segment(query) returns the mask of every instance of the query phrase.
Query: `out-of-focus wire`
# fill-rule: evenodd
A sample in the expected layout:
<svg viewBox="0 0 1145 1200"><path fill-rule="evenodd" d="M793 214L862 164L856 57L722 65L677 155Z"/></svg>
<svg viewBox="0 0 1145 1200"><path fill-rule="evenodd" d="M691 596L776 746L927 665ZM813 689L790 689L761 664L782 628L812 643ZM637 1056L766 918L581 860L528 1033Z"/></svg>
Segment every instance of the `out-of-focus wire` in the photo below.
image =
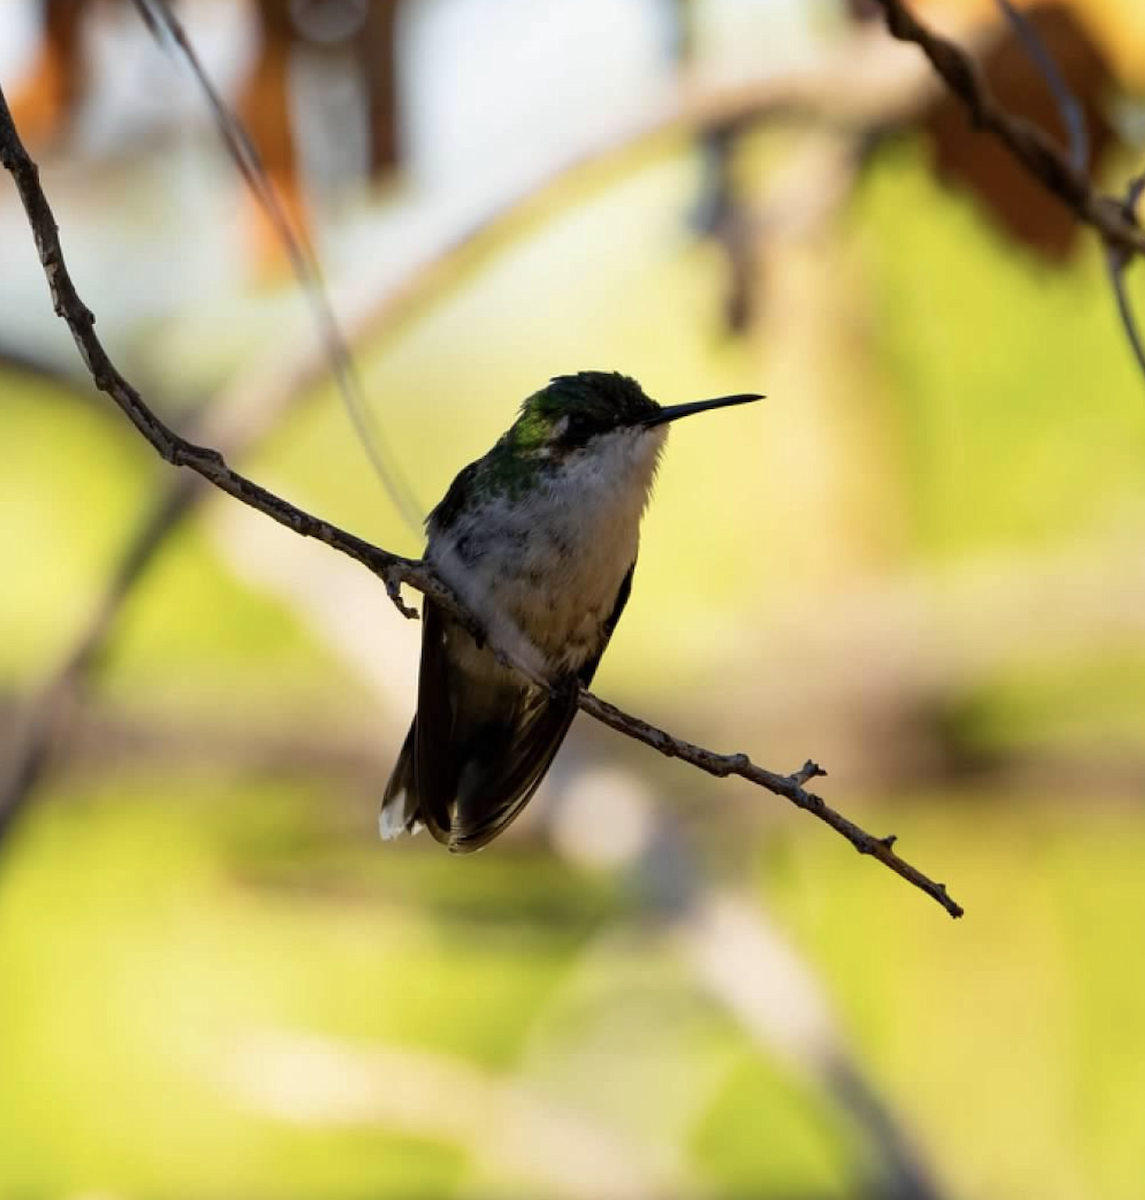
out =
<svg viewBox="0 0 1145 1200"><path fill-rule="evenodd" d="M219 132L242 177L280 239L314 317L343 403L370 463L399 514L412 530L420 534L424 513L386 442L378 420L367 403L349 345L342 333L324 284L318 261L303 232L295 226L268 178L257 150L239 118L232 112L211 80L185 30L165 0L133 0L146 26L159 43L173 45L184 59L206 97Z"/></svg>

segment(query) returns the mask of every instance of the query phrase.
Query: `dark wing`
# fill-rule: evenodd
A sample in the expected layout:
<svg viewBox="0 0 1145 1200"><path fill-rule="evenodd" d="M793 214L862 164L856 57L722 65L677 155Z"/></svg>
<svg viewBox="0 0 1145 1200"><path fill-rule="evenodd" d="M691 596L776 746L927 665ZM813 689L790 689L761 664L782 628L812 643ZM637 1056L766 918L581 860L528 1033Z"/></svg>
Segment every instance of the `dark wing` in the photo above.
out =
<svg viewBox="0 0 1145 1200"><path fill-rule="evenodd" d="M415 772L419 817L435 837L455 852L476 851L500 834L521 812L543 779L568 731L577 709L575 688L555 697L496 669L491 651L476 649L469 634L427 600L425 607L418 709L415 734ZM577 672L578 682L587 686L630 593L633 564L620 587L599 653ZM474 671L464 668L475 661L487 669Z"/></svg>
<svg viewBox="0 0 1145 1200"><path fill-rule="evenodd" d="M498 668L491 651L477 650L469 634L428 600L425 609L415 746L416 777L420 814L434 837L455 852L471 852L487 844L518 815L541 782L575 715L575 694L570 691L568 701L558 700Z"/></svg>

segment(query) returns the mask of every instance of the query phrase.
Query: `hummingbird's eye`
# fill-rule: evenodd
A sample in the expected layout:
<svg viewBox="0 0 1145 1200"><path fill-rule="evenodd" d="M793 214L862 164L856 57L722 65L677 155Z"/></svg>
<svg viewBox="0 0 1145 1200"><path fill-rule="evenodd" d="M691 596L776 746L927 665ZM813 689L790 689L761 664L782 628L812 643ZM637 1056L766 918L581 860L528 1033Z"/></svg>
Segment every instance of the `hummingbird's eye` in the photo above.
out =
<svg viewBox="0 0 1145 1200"><path fill-rule="evenodd" d="M568 416L563 438L566 442L574 444L583 444L592 434L594 430L592 420L584 413L573 413Z"/></svg>

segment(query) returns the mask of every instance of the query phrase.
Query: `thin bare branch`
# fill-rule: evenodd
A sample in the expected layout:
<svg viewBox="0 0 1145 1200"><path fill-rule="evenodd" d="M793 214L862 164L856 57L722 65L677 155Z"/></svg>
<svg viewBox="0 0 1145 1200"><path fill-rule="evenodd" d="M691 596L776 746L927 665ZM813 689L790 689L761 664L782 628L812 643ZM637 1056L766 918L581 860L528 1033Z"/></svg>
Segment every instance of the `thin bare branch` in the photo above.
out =
<svg viewBox="0 0 1145 1200"><path fill-rule="evenodd" d="M441 586L418 561L393 555L294 506L228 467L217 450L194 444L176 433L151 411L137 391L116 369L94 331L95 317L79 297L65 265L55 219L40 184L38 170L17 135L5 97L0 90L0 163L13 177L30 222L56 314L66 322L96 387L108 395L164 460L176 466L186 466L217 487L303 536L312 537L362 562L385 582L391 598L402 608L396 589L400 581L432 595ZM445 589L433 597L447 603ZM413 616L412 610L403 609L405 615Z"/></svg>
<svg viewBox="0 0 1145 1200"><path fill-rule="evenodd" d="M1040 182L1101 236L1105 246L1107 266L1121 321L1140 369L1145 375L1145 347L1125 289L1124 273L1134 257L1145 252L1145 236L1135 216L1136 205L1145 187L1145 173L1132 181L1123 200L1093 190L1087 179L1089 149L1084 114L1032 24L1006 0L996 0L1052 91L1070 139L1068 160L1041 129L1020 117L1005 113L994 101L970 55L955 44L933 33L915 18L902 0L875 0L883 9L887 28L895 38L918 45L950 90L965 103L975 124L995 135Z"/></svg>
<svg viewBox="0 0 1145 1200"><path fill-rule="evenodd" d="M720 754L683 740L621 710L587 691L582 691L579 698L579 708L611 728L651 747L667 757L678 758L716 777L738 776L788 800L793 804L817 817L849 841L860 854L869 855L935 900L953 917L962 916L964 910L948 895L945 885L931 880L894 852L896 836L875 837L826 804L821 797L804 789L803 784L811 778L827 774L822 768L810 761L791 775L777 774L755 764L744 754Z"/></svg>
<svg viewBox="0 0 1145 1200"><path fill-rule="evenodd" d="M297 507L230 468L217 450L195 444L179 436L153 413L136 390L115 368L94 331L95 317L78 296L64 260L54 216L40 184L38 170L25 149L14 126L4 93L0 88L0 164L12 175L29 220L56 313L66 322L98 389L106 392L165 461L187 468L223 491L302 536L314 538L362 563L383 581L392 600L407 617L416 615L400 598L400 584L419 590L455 617L477 638L485 636L480 624L425 562L394 555ZM793 777L766 771L742 755L720 755L677 738L618 709L583 690L578 698L579 708L623 734L720 777L735 773L817 816L849 840L860 852L874 857L935 900L954 918L964 912L948 895L944 886L934 882L893 853L894 837L875 838L802 789L802 782L820 772L810 763Z"/></svg>
<svg viewBox="0 0 1145 1200"><path fill-rule="evenodd" d="M1115 247L1107 247L1106 261L1121 321L1141 372L1145 377L1145 348L1127 292L1125 282L1125 273L1131 261L1131 257ZM1130 181L1122 206L1126 220L1137 224L1136 207L1145 188L1145 171Z"/></svg>
<svg viewBox="0 0 1145 1200"><path fill-rule="evenodd" d="M1052 55L1039 36L1031 21L1007 0L995 0L1021 41L1027 53L1041 73L1053 95L1064 125L1068 132L1071 163L1078 172L1087 172L1089 165L1089 141L1084 112L1077 98L1068 87ZM1121 321L1140 370L1145 374L1145 350L1125 285L1125 272L1132 259L1123 249L1108 245L1105 251L1105 260ZM1145 185L1145 172L1131 182L1121 206L1125 220L1136 226L1136 204Z"/></svg>
<svg viewBox="0 0 1145 1200"><path fill-rule="evenodd" d="M1069 207L1079 219L1096 230L1109 248L1131 256L1145 254L1145 233L1125 215L1121 200L1095 190L1086 177L1044 131L1022 117L1006 113L994 100L971 56L956 44L940 36L918 21L903 0L874 0L883 10L887 28L894 38L917 45L952 92L964 102L975 125L993 134L1049 191Z"/></svg>
<svg viewBox="0 0 1145 1200"><path fill-rule="evenodd" d="M1066 83L1053 57L1030 20L1008 0L995 0L998 6L1011 26L1030 59L1041 73L1054 98L1067 133L1071 166L1080 174L1087 174L1090 164L1090 151L1088 131L1083 108Z"/></svg>

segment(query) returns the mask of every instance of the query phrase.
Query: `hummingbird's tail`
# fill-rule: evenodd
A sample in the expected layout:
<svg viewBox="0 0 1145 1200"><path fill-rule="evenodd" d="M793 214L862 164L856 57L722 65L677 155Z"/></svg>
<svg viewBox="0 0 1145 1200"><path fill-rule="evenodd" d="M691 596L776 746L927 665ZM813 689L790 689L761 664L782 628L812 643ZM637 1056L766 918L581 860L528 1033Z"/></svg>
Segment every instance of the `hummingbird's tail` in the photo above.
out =
<svg viewBox="0 0 1145 1200"><path fill-rule="evenodd" d="M416 716L413 721L385 790L379 814L379 830L382 840L392 840L405 833L416 834L423 826L414 772L416 732Z"/></svg>

